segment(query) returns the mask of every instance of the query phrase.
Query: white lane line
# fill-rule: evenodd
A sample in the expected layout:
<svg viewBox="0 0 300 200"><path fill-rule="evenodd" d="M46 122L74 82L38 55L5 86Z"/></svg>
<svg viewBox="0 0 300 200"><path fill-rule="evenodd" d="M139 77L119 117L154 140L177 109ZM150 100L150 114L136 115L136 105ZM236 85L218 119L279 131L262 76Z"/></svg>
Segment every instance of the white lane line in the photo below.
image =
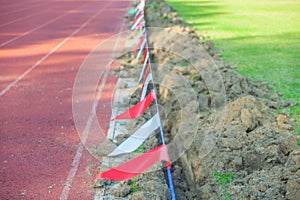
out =
<svg viewBox="0 0 300 200"><path fill-rule="evenodd" d="M20 21L22 21L26 19L39 14L44 12L46 11L42 10L39 12L33 13L25 17L21 17L5 23L0 25L0 27L6 26L13 23Z"/></svg>
<svg viewBox="0 0 300 200"><path fill-rule="evenodd" d="M31 33L46 26L50 24L67 15L71 13L69 12L65 12L65 13L43 24L32 29L27 31L22 34L12 38L9 40L0 44L0 47L2 47L14 41Z"/></svg>
<svg viewBox="0 0 300 200"><path fill-rule="evenodd" d="M92 123L96 115L96 110L99 103L100 98L101 100L101 95L105 85L108 75L109 70L105 70L103 77L99 85L98 90L96 97L97 97L93 103L93 105L86 124L83 134L82 140L79 144L72 162L70 170L63 190L60 197L60 200L67 200L68 198L70 189L77 171L79 166L81 157L84 149L84 145L88 136ZM112 59L115 55L115 51L119 45L120 34L119 34L113 49ZM123 21L120 29L119 32L120 33L123 31L125 23ZM110 64L106 65L110 67ZM111 60L110 63L112 62Z"/></svg>
<svg viewBox="0 0 300 200"><path fill-rule="evenodd" d="M13 14L11 13L16 13L26 10L36 7L42 6L45 5L53 3L51 2L42 2L38 4L28 6L28 2L24 3L24 5L21 9L15 10L9 12L3 13L1 14L0 18L2 18L6 15ZM57 1L52 2L54 3Z"/></svg>
<svg viewBox="0 0 300 200"><path fill-rule="evenodd" d="M4 9L17 6L22 6L28 4L28 2L24 2L24 0L21 4L20 1L16 3L7 4L3 6L4 5L1 5L1 9ZM36 3L36 1L32 1L29 3Z"/></svg>
<svg viewBox="0 0 300 200"><path fill-rule="evenodd" d="M99 14L105 9L103 8L92 17L89 19L67 37L56 46L48 53L43 57L39 60L32 66L28 69L21 75L15 80L11 83L3 90L0 93L0 97L5 94L8 90L16 84L28 74L40 64L45 60L58 49L63 45L71 38L76 34L83 28Z"/></svg>

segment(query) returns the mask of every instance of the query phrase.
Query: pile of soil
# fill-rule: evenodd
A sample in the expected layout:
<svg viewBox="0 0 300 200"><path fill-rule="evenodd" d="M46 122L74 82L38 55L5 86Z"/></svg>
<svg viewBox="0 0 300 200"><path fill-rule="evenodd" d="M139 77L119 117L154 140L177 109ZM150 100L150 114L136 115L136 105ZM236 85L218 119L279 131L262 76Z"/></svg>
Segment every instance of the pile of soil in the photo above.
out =
<svg viewBox="0 0 300 200"><path fill-rule="evenodd" d="M147 28L150 43L151 61L154 68L154 77L157 87L160 106L163 113L163 125L173 164L172 172L178 200L205 199L288 199L295 200L300 198L300 149L296 144L296 134L293 128L293 122L285 109L279 116L275 110L296 104L293 100L289 102L282 100L278 94L274 93L268 83L255 81L236 73L232 67L220 59L220 52L214 47L212 42L203 40L203 36L197 35L178 15L171 7L161 0L148 0L146 7L146 17L147 27L161 27L159 28ZM109 185L107 192L111 197L116 196L126 199L170 199L163 169L139 175L136 179L115 184L105 181L101 185ZM132 77L138 77L141 69L133 65L134 55L127 54L122 58L124 67ZM144 146L144 150L148 150L160 144L159 135L148 138ZM133 96L133 103L138 102L138 90ZM130 126L136 127L136 123ZM150 118L144 115L145 119Z"/></svg>
<svg viewBox="0 0 300 200"><path fill-rule="evenodd" d="M164 1L150 0L149 4L154 4L155 9L147 8L147 26L169 27L163 30L154 30L150 35L150 39L153 49L153 59L158 62L157 73L165 77L160 77L164 86L159 90L162 98L160 102L165 103L169 117L165 125L165 129L169 134L170 140L178 134L179 125L184 125L185 121L190 121L188 115L199 116L199 126L191 145L175 164L174 171L175 183L178 199L221 199L229 196L233 199L298 199L300 195L300 149L296 144L295 133L287 112L277 115L275 109L286 107L295 103L281 100L279 95L271 91L269 83L253 81L236 73L229 64L222 61L217 50L213 46L212 42L201 42L204 36L199 36L183 22L170 6L166 5ZM198 112L194 110L194 105L188 97L190 93L184 88L179 88L182 83L182 77L188 80L194 91L199 108ZM227 193L214 175L222 175L231 174L235 177L226 184ZM167 105L177 101L181 109L177 110ZM186 137L190 134L189 130L181 129L180 134ZM178 98L179 93L181 98L185 92L187 101ZM182 116L185 110L191 111L187 116ZM207 149L210 145L215 147ZM181 105L179 101L184 101ZM167 79L166 74L170 75Z"/></svg>

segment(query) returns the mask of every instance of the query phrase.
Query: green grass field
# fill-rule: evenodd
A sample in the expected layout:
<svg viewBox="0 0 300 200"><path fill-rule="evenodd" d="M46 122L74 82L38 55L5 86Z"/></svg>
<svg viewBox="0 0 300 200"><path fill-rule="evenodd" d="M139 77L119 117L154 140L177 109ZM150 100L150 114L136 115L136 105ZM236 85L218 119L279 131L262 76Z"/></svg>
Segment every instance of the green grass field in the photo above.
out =
<svg viewBox="0 0 300 200"><path fill-rule="evenodd" d="M166 0L181 15L199 33L212 40L218 48L222 49L222 55L223 59L231 63L240 74L248 76L256 80L266 81L270 83L274 86L274 90L283 94L283 98L287 100L294 99L299 104L290 108L292 117L300 123L300 20L300 0L196 0ZM297 131L300 133L299 126Z"/></svg>

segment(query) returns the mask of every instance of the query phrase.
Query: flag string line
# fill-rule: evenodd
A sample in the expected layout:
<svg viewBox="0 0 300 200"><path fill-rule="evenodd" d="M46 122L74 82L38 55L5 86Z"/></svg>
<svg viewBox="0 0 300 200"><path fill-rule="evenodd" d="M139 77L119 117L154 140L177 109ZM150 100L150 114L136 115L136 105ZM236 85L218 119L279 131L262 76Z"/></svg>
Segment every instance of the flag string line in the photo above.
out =
<svg viewBox="0 0 300 200"><path fill-rule="evenodd" d="M140 27L139 26L136 22L138 17L144 19L138 23L144 24L142 26L142 31L145 35L141 37L143 41L144 37L145 37L145 46L140 46L145 52L146 50L146 58L144 62L147 62L142 64L146 65L145 74L142 88L144 88L145 81L150 74L152 75L152 82L151 80L152 86L152 90L157 91L155 85L153 77L153 70L151 64L150 52L149 47L148 36L146 26L145 18L144 14L145 14L144 8L145 4L145 0L141 0L139 6L138 4L137 9L142 9L139 11L141 11L139 15L143 15L135 18L134 23L131 29L131 30L135 30ZM167 168L167 174L169 185L171 197L172 200L176 200L176 196L174 186L173 180L171 172L171 165L167 165L167 163L166 162ZM162 126L162 125L158 128L160 129L160 134L162 145L165 145L164 132ZM154 99L154 100L157 113L158 113L160 122L161 124L161 119L159 113L160 113L157 98ZM146 73L147 69L148 66L150 70L148 74ZM138 54L136 60L137 61L140 55L141 54ZM144 70L142 70L141 75L142 76L144 72ZM149 67L147 63L149 62Z"/></svg>
<svg viewBox="0 0 300 200"><path fill-rule="evenodd" d="M171 172L171 165L167 165L166 163L167 169L166 168L168 179L170 191L171 197L172 200L176 200L176 196L175 191L173 180ZM148 55L150 72L148 75L149 76L151 72L152 78L152 89L155 91L157 91L155 85L153 77L153 70L151 64L150 52L149 48L148 37L147 30L145 31L146 37L146 46ZM165 145L164 132L162 126L161 118L160 117L160 113L159 109L158 102L157 98L154 99L156 110L159 116L159 118L161 125L159 128L160 130L160 134L162 145ZM144 78L146 78L145 76Z"/></svg>
<svg viewBox="0 0 300 200"><path fill-rule="evenodd" d="M116 167L110 169L101 173L95 177L95 180L102 178L112 180L124 180L129 179L144 172L145 171L156 162L161 161L166 165L166 169L170 192L171 200L176 200L176 195L171 170L171 162L169 156L167 145L165 143L164 133L161 120L158 101L156 95L156 89L153 77L153 69L151 63L149 44L149 35L146 27L145 12L145 0L138 0L135 11L136 13L135 18L132 22L131 30L141 30L141 35L139 32L137 39L140 39L136 47L132 52L134 54L138 53L134 62L137 63L142 52L144 52L142 64L143 66L138 83L138 84L142 84L142 89L140 103L139 103L111 120L130 119L138 117L149 107L151 103L155 102L156 114L145 124L133 134L140 137L128 139L118 146L110 155L113 156L134 151L134 149L141 145L144 141L153 131L159 127L160 136L162 145L159 146ZM145 97L150 80L152 86L151 93ZM142 132L146 131L146 133Z"/></svg>
<svg viewBox="0 0 300 200"><path fill-rule="evenodd" d="M142 29L144 28L144 30L141 30L144 32L145 36L146 43L144 49L144 51L147 51L146 55L148 58L148 60L145 60L145 62L149 61L150 74L149 72L148 77L151 73L152 77L152 90L157 91L155 85L153 75L153 70L151 64L150 52L148 39L149 35L147 32L148 32L146 28L145 16L143 16L144 23L144 27ZM171 165L167 165L167 163L166 162L167 170L166 168L169 185L171 197L172 200L176 200L176 197L174 185L171 170ZM160 130L160 134L162 145L165 145L164 132L162 126L161 118L160 117L160 113L159 109L158 102L157 98L154 99L156 110L159 116L159 118L161 125L159 128ZM140 4L144 4L144 5L146 4L142 2L146 0L141 0ZM145 75L144 79L144 84L147 77ZM145 11L141 11L142 15L144 15ZM140 72L143 73L143 72L144 71ZM144 74L147 75L146 73ZM143 8L144 10L144 7Z"/></svg>

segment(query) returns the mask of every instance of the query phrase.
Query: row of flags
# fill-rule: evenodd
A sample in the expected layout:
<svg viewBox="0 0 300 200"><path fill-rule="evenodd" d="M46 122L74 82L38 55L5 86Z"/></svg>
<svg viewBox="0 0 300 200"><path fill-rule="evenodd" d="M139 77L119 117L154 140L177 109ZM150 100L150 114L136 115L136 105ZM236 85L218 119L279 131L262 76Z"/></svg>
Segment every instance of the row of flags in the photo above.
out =
<svg viewBox="0 0 300 200"><path fill-rule="evenodd" d="M157 100L151 67L149 49L145 24L144 10L145 4L145 0L140 0L135 10L135 17L132 23L131 30L136 31L140 31L137 35L139 42L131 53L136 54L136 64L139 60L141 55L143 54L141 73L137 84L142 84L142 90L140 94L140 102L112 119L113 120L117 120L134 119L139 117L154 103L156 104L157 112L146 122L110 153L108 155L109 157L130 153L138 149L150 135L154 133L158 128L161 134L162 145L157 147L119 165L103 172L102 172L95 177L95 180L99 179L116 180L127 180L145 172L152 166L158 162L165 161L166 164L170 190L172 200L176 200L176 197L171 174L171 164L167 146L164 141L164 136L160 117L159 113ZM151 91L147 90L151 82L152 83L152 87Z"/></svg>

